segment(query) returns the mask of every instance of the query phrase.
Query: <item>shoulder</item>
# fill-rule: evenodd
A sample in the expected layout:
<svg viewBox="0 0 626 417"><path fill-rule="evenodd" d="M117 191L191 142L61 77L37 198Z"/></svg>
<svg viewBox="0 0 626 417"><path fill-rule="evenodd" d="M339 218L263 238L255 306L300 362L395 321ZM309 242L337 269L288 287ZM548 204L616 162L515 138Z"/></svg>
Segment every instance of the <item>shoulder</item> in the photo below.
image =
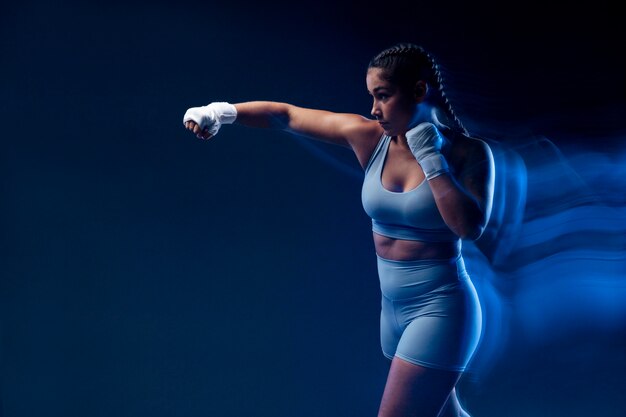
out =
<svg viewBox="0 0 626 417"><path fill-rule="evenodd" d="M378 122L374 120L366 118L362 116L352 115L354 116L344 127L344 136L354 152L361 166L365 168L370 158L374 152L384 133L384 131Z"/></svg>
<svg viewBox="0 0 626 417"><path fill-rule="evenodd" d="M365 117L360 115L352 114L340 114L344 119L343 129L344 133L350 142L351 141L357 142L369 138L378 138L383 134L383 130L377 121Z"/></svg>
<svg viewBox="0 0 626 417"><path fill-rule="evenodd" d="M464 146L466 147L466 156L469 161L487 161L492 159L492 153L490 148L488 144L483 140L478 138L472 137L467 136L464 142Z"/></svg>
<svg viewBox="0 0 626 417"><path fill-rule="evenodd" d="M477 174L481 176L488 175L493 168L493 156L490 146L483 140L478 138L460 134L456 134L451 142L450 151L450 161L454 167L459 177Z"/></svg>
<svg viewBox="0 0 626 417"><path fill-rule="evenodd" d="M347 113L337 113L325 111L319 111L321 117L316 118L317 125L325 131L333 132L337 135L341 137L352 147L358 146L365 142L376 140L383 134L383 130L377 121L365 117L357 114Z"/></svg>

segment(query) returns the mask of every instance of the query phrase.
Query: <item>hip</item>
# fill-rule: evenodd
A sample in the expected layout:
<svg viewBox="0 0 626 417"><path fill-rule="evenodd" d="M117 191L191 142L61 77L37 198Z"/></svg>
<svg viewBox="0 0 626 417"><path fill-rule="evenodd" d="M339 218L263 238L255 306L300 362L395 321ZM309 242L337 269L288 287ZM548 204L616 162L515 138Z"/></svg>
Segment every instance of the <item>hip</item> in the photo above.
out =
<svg viewBox="0 0 626 417"><path fill-rule="evenodd" d="M453 258L438 259L396 260L384 258L377 254L377 265L381 291L385 298L398 301L418 298L427 302L431 298L455 296L460 292L475 291L467 273L461 254Z"/></svg>

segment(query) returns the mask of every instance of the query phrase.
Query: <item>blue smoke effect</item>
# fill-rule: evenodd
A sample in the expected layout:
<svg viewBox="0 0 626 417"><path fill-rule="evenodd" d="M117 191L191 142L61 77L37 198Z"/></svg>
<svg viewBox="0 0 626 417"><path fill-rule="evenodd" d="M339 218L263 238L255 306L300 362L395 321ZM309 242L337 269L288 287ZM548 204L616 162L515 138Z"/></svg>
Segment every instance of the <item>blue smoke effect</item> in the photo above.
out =
<svg viewBox="0 0 626 417"><path fill-rule="evenodd" d="M626 332L626 166L626 151L608 154L575 146L562 150L546 137L533 137L510 142L487 140L494 154L496 175L493 211L485 232L477 241L463 241L463 251L467 268L481 298L484 321L481 343L468 371L476 380L485 377L495 364L506 355L561 340L568 340L586 332L600 333L623 339ZM298 142L336 169L354 176L360 175L348 161L342 161L328 149L304 139Z"/></svg>
<svg viewBox="0 0 626 417"><path fill-rule="evenodd" d="M610 155L573 147L569 151L561 150L546 138L535 138L511 146L490 142L496 161L496 198L493 214L485 234L477 242L464 242L464 252L470 273L478 288L486 314L484 338L473 363L473 371L480 375L488 370L490 365L507 347L514 346L520 350L589 332L601 332L623 338L626 327L626 203L624 191L626 187L626 153Z"/></svg>

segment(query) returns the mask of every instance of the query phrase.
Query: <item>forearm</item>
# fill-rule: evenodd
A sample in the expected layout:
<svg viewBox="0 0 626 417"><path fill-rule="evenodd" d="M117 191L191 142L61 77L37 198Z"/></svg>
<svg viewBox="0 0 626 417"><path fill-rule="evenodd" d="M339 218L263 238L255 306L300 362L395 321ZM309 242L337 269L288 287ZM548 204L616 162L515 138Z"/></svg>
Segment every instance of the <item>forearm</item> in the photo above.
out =
<svg viewBox="0 0 626 417"><path fill-rule="evenodd" d="M267 101L252 101L250 102L238 103L234 105L237 110L237 118L234 123L251 127L262 128L287 129L289 125L289 109L292 106L286 103Z"/></svg>
<svg viewBox="0 0 626 417"><path fill-rule="evenodd" d="M365 129L366 120L360 115L336 113L328 111L304 108L287 103L268 101L251 101L234 104L223 102L215 102L206 106L189 108L183 118L183 123L199 137L205 139L215 136L219 130L221 125L235 123L250 127L282 129L287 132L351 148L348 138L360 137ZM379 127L375 122L368 121L375 124Z"/></svg>
<svg viewBox="0 0 626 417"><path fill-rule="evenodd" d="M442 217L450 229L462 239L476 240L482 233L486 224L487 216L485 208L481 207L479 201L463 188L450 173L446 173L429 180L429 184L436 201L437 206Z"/></svg>
<svg viewBox="0 0 626 417"><path fill-rule="evenodd" d="M447 158L442 154L443 138L433 124L425 122L406 132L407 142L411 151L420 165L430 186L440 213L445 222L455 234L464 239L477 239L482 234L489 215L489 202L485 208L480 202L487 202L489 197L480 200L480 196L487 196L486 192L479 191L488 187L488 176L485 167L486 158L481 149L480 159L483 172L475 166L471 171L466 169L460 175L464 178L461 183L451 174ZM474 153L467 151L465 157L466 161ZM477 156L472 156L475 160Z"/></svg>

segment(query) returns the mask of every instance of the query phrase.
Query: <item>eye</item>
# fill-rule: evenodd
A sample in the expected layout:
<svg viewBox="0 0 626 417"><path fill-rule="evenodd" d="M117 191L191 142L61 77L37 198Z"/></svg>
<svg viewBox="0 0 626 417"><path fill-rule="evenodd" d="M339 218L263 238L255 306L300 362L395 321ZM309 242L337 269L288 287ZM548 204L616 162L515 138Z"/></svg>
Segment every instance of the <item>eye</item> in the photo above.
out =
<svg viewBox="0 0 626 417"><path fill-rule="evenodd" d="M385 101L390 98L391 95L388 92L384 91L380 91L375 94L375 98L380 101Z"/></svg>

